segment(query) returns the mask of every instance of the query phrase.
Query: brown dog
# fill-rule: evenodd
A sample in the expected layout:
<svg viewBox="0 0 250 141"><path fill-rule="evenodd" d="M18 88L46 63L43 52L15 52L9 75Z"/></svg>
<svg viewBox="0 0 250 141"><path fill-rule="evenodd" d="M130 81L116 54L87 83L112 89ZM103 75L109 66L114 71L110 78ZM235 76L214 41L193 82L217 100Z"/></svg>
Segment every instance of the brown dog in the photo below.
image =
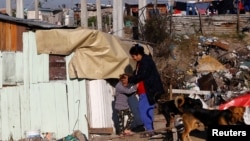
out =
<svg viewBox="0 0 250 141"><path fill-rule="evenodd" d="M183 119L184 130L182 134L182 141L184 141L187 139L190 141L191 141L190 136L189 137L190 132L198 128L201 122L205 127L216 125L233 125L241 123L244 123L243 118L245 107L237 106L232 106L225 110L218 110L198 109L194 109L196 110L191 109L188 111L187 111L182 115Z"/></svg>

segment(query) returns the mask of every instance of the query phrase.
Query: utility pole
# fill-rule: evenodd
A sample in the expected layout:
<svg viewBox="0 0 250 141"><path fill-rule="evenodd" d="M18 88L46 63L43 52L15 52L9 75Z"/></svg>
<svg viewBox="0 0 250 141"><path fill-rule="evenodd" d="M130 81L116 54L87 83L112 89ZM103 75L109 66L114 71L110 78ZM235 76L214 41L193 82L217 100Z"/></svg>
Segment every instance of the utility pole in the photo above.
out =
<svg viewBox="0 0 250 141"><path fill-rule="evenodd" d="M35 0L35 19L39 19L39 9L38 11L39 0Z"/></svg>
<svg viewBox="0 0 250 141"><path fill-rule="evenodd" d="M6 11L9 16L12 16L11 1L12 0L6 0Z"/></svg>
<svg viewBox="0 0 250 141"><path fill-rule="evenodd" d="M154 0L154 9L156 13L157 7L157 0Z"/></svg>
<svg viewBox="0 0 250 141"><path fill-rule="evenodd" d="M239 4L240 4L240 0L238 0L237 3L237 27L236 25L237 30L236 28L237 33L239 33L240 23L240 15L239 17L240 13Z"/></svg>
<svg viewBox="0 0 250 141"><path fill-rule="evenodd" d="M113 18L112 26L114 34L113 32L113 34L116 35L117 35L116 31L118 30L118 18L117 14L118 16L117 11L117 5L118 1L117 0L113 0L113 7L112 5L113 9L112 15L113 17L112 20Z"/></svg>
<svg viewBox="0 0 250 141"><path fill-rule="evenodd" d="M113 0L113 27L114 35L118 35L116 36L122 37L123 35L123 31L124 21L123 17L124 19L123 14L124 4L124 0Z"/></svg>
<svg viewBox="0 0 250 141"><path fill-rule="evenodd" d="M23 0L17 0L16 3L16 17L20 18L24 18L24 11Z"/></svg>
<svg viewBox="0 0 250 141"><path fill-rule="evenodd" d="M96 5L97 19L97 29L100 31L102 31L102 19L101 6L101 0L96 0Z"/></svg>
<svg viewBox="0 0 250 141"><path fill-rule="evenodd" d="M88 28L88 14L87 5L87 1L85 0L81 0L81 26L85 28Z"/></svg>
<svg viewBox="0 0 250 141"><path fill-rule="evenodd" d="M140 19L139 24L140 22L143 26L145 24L146 16L147 9L146 8L147 4L147 0L139 0L138 3L139 1L138 9L139 21Z"/></svg>

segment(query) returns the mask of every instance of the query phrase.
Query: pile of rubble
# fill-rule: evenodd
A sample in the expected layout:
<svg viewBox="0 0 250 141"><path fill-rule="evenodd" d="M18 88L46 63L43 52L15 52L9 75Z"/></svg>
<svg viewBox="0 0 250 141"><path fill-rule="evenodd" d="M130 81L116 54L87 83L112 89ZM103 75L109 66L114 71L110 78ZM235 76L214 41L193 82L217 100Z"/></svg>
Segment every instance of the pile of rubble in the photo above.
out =
<svg viewBox="0 0 250 141"><path fill-rule="evenodd" d="M208 38L203 36L199 36L199 42L197 46L198 50L195 54L194 58L195 61L191 62L188 69L184 72L173 70L169 70L169 68L163 72L164 77L169 78L164 81L170 81L175 83L173 87L179 89L184 89L204 91L211 91L210 95L205 95L201 98L211 106L215 106L250 91L250 44L232 48L230 43L219 39L215 37ZM212 104L208 102L211 98L215 98ZM170 77L173 80L169 80ZM178 58L177 56L173 58Z"/></svg>

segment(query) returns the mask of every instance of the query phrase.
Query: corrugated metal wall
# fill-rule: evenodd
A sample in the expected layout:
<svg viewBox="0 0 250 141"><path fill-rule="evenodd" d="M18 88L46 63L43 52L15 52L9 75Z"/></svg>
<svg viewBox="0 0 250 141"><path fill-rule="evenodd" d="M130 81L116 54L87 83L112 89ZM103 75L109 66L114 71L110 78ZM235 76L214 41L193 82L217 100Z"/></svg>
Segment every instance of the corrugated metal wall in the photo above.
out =
<svg viewBox="0 0 250 141"><path fill-rule="evenodd" d="M88 136L88 125L84 115L87 115L87 106L86 80L71 80L68 78L64 81L49 81L49 60L47 54L37 55L35 40L35 34L32 32L27 32L23 34L23 52L0 52L0 71L1 78L8 78L9 82L13 86L5 85L3 87L3 82L8 79L1 79L0 82L0 133L0 140L7 140L12 133L14 140L18 140L24 137L24 132L26 131L39 129L43 132L55 132L57 138L62 138L73 132L73 130L79 130ZM66 56L67 64L72 56ZM10 65L10 67L6 66Z"/></svg>
<svg viewBox="0 0 250 141"><path fill-rule="evenodd" d="M108 83L104 80L96 80L92 81L87 81L87 90L89 94L88 97L88 106L90 110L88 111L89 115L89 122L91 127L94 128L101 128L114 127L114 124L112 120L110 120L114 118L112 117L113 113L112 106L114 99L114 87L113 87Z"/></svg>
<svg viewBox="0 0 250 141"><path fill-rule="evenodd" d="M8 22L1 22L0 20L0 50L3 51L22 51L23 46L22 41L22 33L27 30L25 26L19 26L19 25Z"/></svg>

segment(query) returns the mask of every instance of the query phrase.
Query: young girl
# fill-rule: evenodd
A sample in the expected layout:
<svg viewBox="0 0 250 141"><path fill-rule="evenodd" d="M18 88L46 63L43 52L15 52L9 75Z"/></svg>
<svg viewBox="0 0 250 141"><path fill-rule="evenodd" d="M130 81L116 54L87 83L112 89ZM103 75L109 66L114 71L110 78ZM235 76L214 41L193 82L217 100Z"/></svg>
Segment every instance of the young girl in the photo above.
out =
<svg viewBox="0 0 250 141"><path fill-rule="evenodd" d="M132 85L128 84L127 74L121 74L120 77L119 81L116 85L115 87L116 91L115 104L115 108L117 112L119 124L119 136L128 135L134 134L133 133L130 129L132 121L134 117L129 107L128 102L127 100L129 95L135 94L137 87L134 85ZM124 124L125 116L127 115L128 117L126 124L125 126Z"/></svg>

